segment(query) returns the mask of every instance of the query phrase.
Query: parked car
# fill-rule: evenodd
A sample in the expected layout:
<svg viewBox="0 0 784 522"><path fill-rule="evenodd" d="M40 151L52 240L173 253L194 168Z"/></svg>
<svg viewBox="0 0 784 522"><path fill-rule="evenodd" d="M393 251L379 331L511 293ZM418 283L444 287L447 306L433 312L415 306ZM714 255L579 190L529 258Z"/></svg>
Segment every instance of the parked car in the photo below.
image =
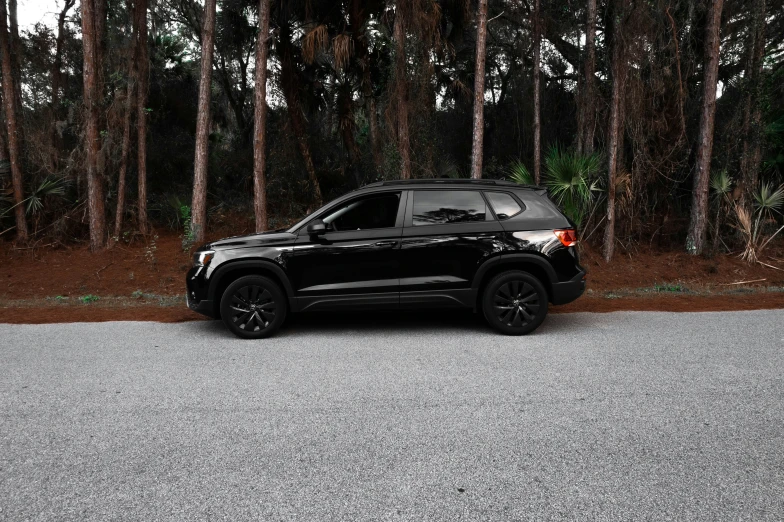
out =
<svg viewBox="0 0 784 522"><path fill-rule="evenodd" d="M242 338L265 338L277 332L290 312L337 310L402 309L433 307L460 307L482 312L489 325L501 333L515 335L533 332L546 318L549 304L565 304L578 298L585 290L585 272L579 264L574 226L549 199L543 188L492 180L442 180L378 181L336 199L288 229L223 239L203 246L194 253L194 266L187 274L187 304L191 309L214 318L221 318L231 332Z"/></svg>

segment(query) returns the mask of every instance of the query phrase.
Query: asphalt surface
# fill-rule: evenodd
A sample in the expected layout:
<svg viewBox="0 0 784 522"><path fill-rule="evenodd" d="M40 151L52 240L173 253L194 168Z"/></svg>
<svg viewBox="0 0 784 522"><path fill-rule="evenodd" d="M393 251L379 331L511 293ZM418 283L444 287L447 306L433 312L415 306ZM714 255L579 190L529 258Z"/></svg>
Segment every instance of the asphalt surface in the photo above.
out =
<svg viewBox="0 0 784 522"><path fill-rule="evenodd" d="M633 313L553 315L536 334L518 339L494 335L470 315L371 315L360 318L320 316L292 321L278 337L261 342L233 339L218 321L169 324L124 322L89 324L0 326L0 520L622 520L784 520L784 310L731 313Z"/></svg>

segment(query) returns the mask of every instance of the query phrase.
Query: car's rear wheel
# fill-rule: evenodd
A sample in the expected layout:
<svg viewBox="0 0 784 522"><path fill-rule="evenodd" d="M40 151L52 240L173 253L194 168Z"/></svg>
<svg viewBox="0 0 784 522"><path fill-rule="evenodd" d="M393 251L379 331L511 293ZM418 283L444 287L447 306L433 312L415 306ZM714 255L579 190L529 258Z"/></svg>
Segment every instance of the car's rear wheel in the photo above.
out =
<svg viewBox="0 0 784 522"><path fill-rule="evenodd" d="M487 322L495 329L502 333L509 335L520 335L532 332L544 321L548 310L548 295L542 283L535 277L527 272L519 271L508 271L497 275L485 286L482 298L482 309Z"/></svg>
<svg viewBox="0 0 784 522"><path fill-rule="evenodd" d="M287 313L287 303L285 295L278 285L270 279L260 276L244 276L231 283L226 289L222 296L220 306L221 318L231 332L241 338L252 339L266 338L272 335L280 328L284 321Z"/></svg>

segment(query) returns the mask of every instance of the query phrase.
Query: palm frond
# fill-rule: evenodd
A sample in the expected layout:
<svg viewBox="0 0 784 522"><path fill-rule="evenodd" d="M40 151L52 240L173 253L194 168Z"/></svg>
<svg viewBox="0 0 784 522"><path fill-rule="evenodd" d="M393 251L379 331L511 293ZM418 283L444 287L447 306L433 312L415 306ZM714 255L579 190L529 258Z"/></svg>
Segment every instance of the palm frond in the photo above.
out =
<svg viewBox="0 0 784 522"><path fill-rule="evenodd" d="M508 179L516 183L524 185L532 185L535 183L532 175L525 165L521 160L514 160L507 169L508 173Z"/></svg>
<svg viewBox="0 0 784 522"><path fill-rule="evenodd" d="M710 182L710 186L716 196L720 197L728 193L732 190L733 181L725 168L723 170L715 172L711 175Z"/></svg>
<svg viewBox="0 0 784 522"><path fill-rule="evenodd" d="M34 215L44 209L43 201L46 196L64 196L66 183L65 178L48 177L39 185L27 199L26 213Z"/></svg>
<svg viewBox="0 0 784 522"><path fill-rule="evenodd" d="M764 213L781 212L779 210L784 202L784 185L775 190L768 183L764 183L760 187L758 192L754 193L755 205L760 213Z"/></svg>

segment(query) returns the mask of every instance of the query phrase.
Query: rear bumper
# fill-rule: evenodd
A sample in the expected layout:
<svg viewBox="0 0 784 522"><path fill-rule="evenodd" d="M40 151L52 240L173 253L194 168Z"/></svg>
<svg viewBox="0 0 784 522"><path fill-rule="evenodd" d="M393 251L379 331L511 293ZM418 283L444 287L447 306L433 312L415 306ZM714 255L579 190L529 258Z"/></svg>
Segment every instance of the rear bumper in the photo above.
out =
<svg viewBox="0 0 784 522"><path fill-rule="evenodd" d="M582 271L572 279L570 281L552 284L552 295L550 300L552 304L557 305L567 304L577 299L584 293L586 285L585 277L586 275L584 271Z"/></svg>

